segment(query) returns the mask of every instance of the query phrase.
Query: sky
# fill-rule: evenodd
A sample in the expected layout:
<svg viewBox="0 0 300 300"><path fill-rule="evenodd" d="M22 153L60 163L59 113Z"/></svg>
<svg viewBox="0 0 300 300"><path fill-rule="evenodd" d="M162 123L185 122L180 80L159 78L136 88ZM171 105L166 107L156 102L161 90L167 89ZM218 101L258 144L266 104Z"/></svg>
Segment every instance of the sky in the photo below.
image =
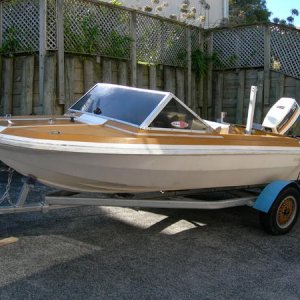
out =
<svg viewBox="0 0 300 300"><path fill-rule="evenodd" d="M299 10L299 14L300 12L300 4L299 0L266 0L268 10L272 12L273 13L271 16L271 20L275 17L277 17L281 19L286 19L289 15L290 17L291 13L290 10L294 8ZM299 17L295 17L294 25L299 26L300 26L300 15Z"/></svg>

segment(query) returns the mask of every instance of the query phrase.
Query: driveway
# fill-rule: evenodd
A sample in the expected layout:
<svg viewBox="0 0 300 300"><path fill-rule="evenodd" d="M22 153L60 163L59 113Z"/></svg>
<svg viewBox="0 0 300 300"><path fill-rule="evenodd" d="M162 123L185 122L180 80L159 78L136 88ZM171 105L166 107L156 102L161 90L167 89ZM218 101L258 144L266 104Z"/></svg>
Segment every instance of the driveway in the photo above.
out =
<svg viewBox="0 0 300 300"><path fill-rule="evenodd" d="M256 212L247 207L210 211L155 209L145 209L139 210L124 208L102 207L85 207L52 211L46 214L34 213L11 215L0 215L0 239L13 236L19 238L17 242L0 248L0 299L171 299L300 299L300 220L290 234L276 237L268 235L260 229ZM46 191L45 187L38 186L30 195L30 201L40 200ZM21 177L16 175L11 194L15 197L21 186ZM1 180L1 195L5 185L2 175Z"/></svg>

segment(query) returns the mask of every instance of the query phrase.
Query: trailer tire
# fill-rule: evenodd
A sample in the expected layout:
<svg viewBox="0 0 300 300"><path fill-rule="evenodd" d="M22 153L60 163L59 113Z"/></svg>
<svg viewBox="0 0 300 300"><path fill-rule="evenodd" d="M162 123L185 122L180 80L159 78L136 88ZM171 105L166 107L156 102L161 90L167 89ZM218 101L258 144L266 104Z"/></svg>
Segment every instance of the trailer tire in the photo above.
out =
<svg viewBox="0 0 300 300"><path fill-rule="evenodd" d="M270 209L268 213L260 212L259 219L260 217L260 223L263 229L267 232L273 235L281 235L287 233L292 229L296 222L299 214L300 204L300 193L298 188L293 186L289 186L280 192Z"/></svg>

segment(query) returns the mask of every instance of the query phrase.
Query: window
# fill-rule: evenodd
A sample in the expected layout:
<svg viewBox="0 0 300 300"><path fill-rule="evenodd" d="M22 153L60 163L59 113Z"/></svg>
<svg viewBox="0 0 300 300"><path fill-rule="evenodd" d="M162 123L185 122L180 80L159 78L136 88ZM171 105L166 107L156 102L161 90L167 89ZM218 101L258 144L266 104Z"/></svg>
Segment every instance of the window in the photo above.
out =
<svg viewBox="0 0 300 300"><path fill-rule="evenodd" d="M153 121L150 125L150 127L159 128L185 129L188 130L198 130L202 131L207 129L207 126L177 101L173 98L164 108L159 114Z"/></svg>

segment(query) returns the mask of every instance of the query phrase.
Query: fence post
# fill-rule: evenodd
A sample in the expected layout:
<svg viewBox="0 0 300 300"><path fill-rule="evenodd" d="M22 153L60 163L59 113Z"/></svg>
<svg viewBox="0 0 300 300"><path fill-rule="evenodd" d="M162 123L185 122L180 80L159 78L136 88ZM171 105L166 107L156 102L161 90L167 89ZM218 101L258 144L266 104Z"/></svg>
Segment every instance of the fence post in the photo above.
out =
<svg viewBox="0 0 300 300"><path fill-rule="evenodd" d="M22 115L28 115L32 114L33 108L33 94L34 72L34 62L35 58L34 55L32 55L24 57L23 61L22 72L22 89L21 93L22 97L22 103L20 111Z"/></svg>
<svg viewBox="0 0 300 300"><path fill-rule="evenodd" d="M134 87L138 86L137 85L137 45L136 36L137 38L136 29L136 12L132 11L131 13L130 24L130 37L132 41L131 42L131 85Z"/></svg>
<svg viewBox="0 0 300 300"><path fill-rule="evenodd" d="M2 47L3 31L3 5L1 1L0 3L0 48ZM2 88L2 56L0 53L0 91ZM0 94L0 100L2 103L1 95L1 91Z"/></svg>
<svg viewBox="0 0 300 300"><path fill-rule="evenodd" d="M157 88L157 78L156 65L152 65L152 63L149 67L149 83L150 89L156 90Z"/></svg>
<svg viewBox="0 0 300 300"><path fill-rule="evenodd" d="M72 103L73 105L74 99L74 92L75 88L74 86L75 68L74 57L70 56L66 56L66 75L65 73L66 78L65 83L66 83L66 87L65 91L66 91L65 110L69 108Z"/></svg>
<svg viewBox="0 0 300 300"><path fill-rule="evenodd" d="M271 60L271 29L269 25L266 25L264 31L264 105L269 105L270 103L270 80Z"/></svg>
<svg viewBox="0 0 300 300"><path fill-rule="evenodd" d="M46 45L46 16L47 0L39 0L39 25L40 29L39 36L39 104L43 106L43 110L44 110L45 90L45 67Z"/></svg>
<svg viewBox="0 0 300 300"><path fill-rule="evenodd" d="M204 79L202 74L200 74L201 78L200 76L199 91L199 102L198 104L199 108L199 112L201 112L201 117L204 117L203 112L203 106L204 98L203 100L204 90ZM199 47L201 52L203 53L204 51L204 35L203 31L199 29Z"/></svg>
<svg viewBox="0 0 300 300"><path fill-rule="evenodd" d="M58 60L58 100L59 104L65 104L65 79L64 75L65 71L64 63L64 25L63 4L64 0L57 0L57 32Z"/></svg>
<svg viewBox="0 0 300 300"><path fill-rule="evenodd" d="M263 73L262 71L258 71L257 76L257 85L258 89L257 94L257 98L256 105L257 109L254 117L254 121L257 123L261 123L263 120L264 111L263 100Z"/></svg>
<svg viewBox="0 0 300 300"><path fill-rule="evenodd" d="M210 119L211 117L212 119L212 108L213 110L212 103L212 90L213 86L212 82L213 72L213 64L211 63L209 63L207 74L207 96L206 109L207 113L206 117ZM209 35L208 46L208 56L211 57L213 53L213 43L214 35L212 31L211 31Z"/></svg>
<svg viewBox="0 0 300 300"><path fill-rule="evenodd" d="M0 2L0 48L2 47L3 39L3 4L4 3Z"/></svg>
<svg viewBox="0 0 300 300"><path fill-rule="evenodd" d="M224 76L223 72L219 72L217 76L216 85L216 94L214 104L215 104L214 113L215 120L221 119L220 118L223 106L223 101L224 83Z"/></svg>
<svg viewBox="0 0 300 300"><path fill-rule="evenodd" d="M245 87L245 82L246 74L244 69L240 69L242 70L239 70L238 78L239 88L238 86L237 96L236 113L235 120L236 124L243 124L243 119L244 105Z"/></svg>
<svg viewBox="0 0 300 300"><path fill-rule="evenodd" d="M191 57L192 53L191 44L191 28L189 27L186 28L187 47L187 97L186 99L188 106L192 106L191 99L192 101L192 61Z"/></svg>
<svg viewBox="0 0 300 300"><path fill-rule="evenodd" d="M165 34L166 34L164 23L164 21L160 20L160 53L159 60L162 65L164 65L166 60L166 55L165 44L166 38Z"/></svg>
<svg viewBox="0 0 300 300"><path fill-rule="evenodd" d="M118 83L122 85L127 85L128 83L128 77L127 73L128 75L127 66L127 62L123 61L120 61L118 67Z"/></svg>
<svg viewBox="0 0 300 300"><path fill-rule="evenodd" d="M3 109L3 113L5 114L9 114L13 113L13 107L12 103L13 101L12 97L13 93L13 73L14 67L13 69L14 62L14 58L10 57L9 58L5 58L3 61L3 74L7 74L3 78L2 102Z"/></svg>

